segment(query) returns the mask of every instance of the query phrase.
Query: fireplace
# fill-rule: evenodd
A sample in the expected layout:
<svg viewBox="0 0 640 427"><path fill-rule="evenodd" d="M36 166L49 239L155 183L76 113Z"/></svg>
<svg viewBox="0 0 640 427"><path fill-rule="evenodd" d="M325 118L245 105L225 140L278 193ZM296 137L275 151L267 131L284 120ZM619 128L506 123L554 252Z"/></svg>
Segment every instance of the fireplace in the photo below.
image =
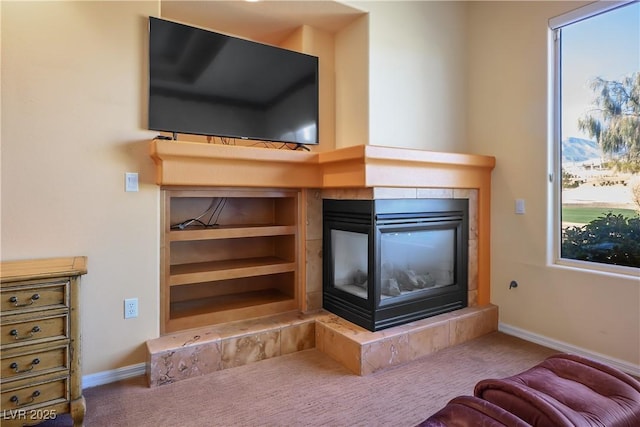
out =
<svg viewBox="0 0 640 427"><path fill-rule="evenodd" d="M323 207L323 308L371 331L387 328L466 307L468 295L468 199L410 199L344 200L324 199Z"/></svg>

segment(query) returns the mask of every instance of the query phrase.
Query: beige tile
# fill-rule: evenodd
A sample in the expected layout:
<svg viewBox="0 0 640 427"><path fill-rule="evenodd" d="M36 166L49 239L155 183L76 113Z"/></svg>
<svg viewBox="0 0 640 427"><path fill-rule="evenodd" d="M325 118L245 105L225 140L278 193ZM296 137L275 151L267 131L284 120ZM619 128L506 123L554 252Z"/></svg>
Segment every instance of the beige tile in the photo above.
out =
<svg viewBox="0 0 640 427"><path fill-rule="evenodd" d="M287 312L271 316L276 326L274 329L280 329L291 326L296 326L315 321L317 314L310 314L299 312Z"/></svg>
<svg viewBox="0 0 640 427"><path fill-rule="evenodd" d="M469 240L478 240L478 190L471 190L468 198L469 202Z"/></svg>
<svg viewBox="0 0 640 427"><path fill-rule="evenodd" d="M306 296L307 310L308 311L314 311L322 309L322 294L321 290L316 292L308 292Z"/></svg>
<svg viewBox="0 0 640 427"><path fill-rule="evenodd" d="M308 322L282 328L280 334L280 342L281 348L280 352L282 355L304 350L314 348L315 346L315 321L310 321Z"/></svg>
<svg viewBox="0 0 640 427"><path fill-rule="evenodd" d="M383 338L392 332L373 332L354 324L336 315L332 315L317 321L323 324L340 335L345 337L361 345L370 342Z"/></svg>
<svg viewBox="0 0 640 427"><path fill-rule="evenodd" d="M455 188L457 189L453 189L453 197L456 198L465 199L469 199L471 205L472 204L477 204L477 202L478 190L473 188L467 189L463 189Z"/></svg>
<svg viewBox="0 0 640 427"><path fill-rule="evenodd" d="M280 331L278 330L236 338L230 338L222 341L222 367L225 369L243 365L270 358L275 357L280 355Z"/></svg>
<svg viewBox="0 0 640 427"><path fill-rule="evenodd" d="M178 348L187 347L193 345L200 345L209 342L220 340L220 335L216 329L211 327L204 328L192 329L188 331L173 333L149 340L146 343L148 353L152 354L159 353Z"/></svg>
<svg viewBox="0 0 640 427"><path fill-rule="evenodd" d="M476 290L470 290L468 293L468 306L471 307L477 307L478 305L478 291Z"/></svg>
<svg viewBox="0 0 640 427"><path fill-rule="evenodd" d="M203 345L198 345L185 347L170 351L150 355L147 375L149 386L152 387L168 384L181 380L210 373L222 369L220 345L220 342L210 342Z"/></svg>
<svg viewBox="0 0 640 427"><path fill-rule="evenodd" d="M453 189L439 188L417 188L417 198L444 198L449 199L453 198Z"/></svg>
<svg viewBox="0 0 640 427"><path fill-rule="evenodd" d="M477 240L478 236L478 189L453 189L453 198L462 199L468 199L468 210L469 232L469 240Z"/></svg>
<svg viewBox="0 0 640 427"><path fill-rule="evenodd" d="M477 240L471 241L470 239L468 247L468 290L477 290L478 286L478 244Z"/></svg>
<svg viewBox="0 0 640 427"><path fill-rule="evenodd" d="M433 353L450 346L450 322L446 320L437 322L433 323L423 328L417 329L408 333L409 352L409 359L414 360Z"/></svg>
<svg viewBox="0 0 640 427"><path fill-rule="evenodd" d="M315 341L316 349L321 352L324 353L324 343L325 331L328 329L321 323L316 321L315 326Z"/></svg>
<svg viewBox="0 0 640 427"><path fill-rule="evenodd" d="M365 200L373 200L373 188L341 188L339 189L322 189L322 195L323 199L342 199Z"/></svg>
<svg viewBox="0 0 640 427"><path fill-rule="evenodd" d="M306 243L306 289L307 293L321 291L322 289L322 271L323 267L322 262L322 239L318 240L308 240Z"/></svg>
<svg viewBox="0 0 640 427"><path fill-rule="evenodd" d="M373 195L374 199L413 199L417 198L417 188L409 188L387 187L377 187L373 189Z"/></svg>
<svg viewBox="0 0 640 427"><path fill-rule="evenodd" d="M329 327L326 323L318 322L315 327L321 331L316 337L322 336L322 343L319 347L316 343L318 349L333 359L340 363L346 368L357 375L361 375L361 345L351 340L344 335Z"/></svg>
<svg viewBox="0 0 640 427"><path fill-rule="evenodd" d="M394 366L400 365L406 363L411 360L410 355L409 338L409 334L403 334L380 340L367 344L362 347L362 353L361 370L360 375L366 375Z"/></svg>
<svg viewBox="0 0 640 427"><path fill-rule="evenodd" d="M235 337L239 337L247 335L263 333L279 329L281 327L282 319L277 317L265 317L263 318L250 319L215 325L215 329L223 340Z"/></svg>
<svg viewBox="0 0 640 427"><path fill-rule="evenodd" d="M306 221L306 239L309 240L322 239L322 190L316 189L306 189L306 211L307 216Z"/></svg>
<svg viewBox="0 0 640 427"><path fill-rule="evenodd" d="M497 306L491 305L486 305L488 306L463 309L465 313L451 320L450 335L450 342L452 346L478 337L497 330L498 318L498 313Z"/></svg>

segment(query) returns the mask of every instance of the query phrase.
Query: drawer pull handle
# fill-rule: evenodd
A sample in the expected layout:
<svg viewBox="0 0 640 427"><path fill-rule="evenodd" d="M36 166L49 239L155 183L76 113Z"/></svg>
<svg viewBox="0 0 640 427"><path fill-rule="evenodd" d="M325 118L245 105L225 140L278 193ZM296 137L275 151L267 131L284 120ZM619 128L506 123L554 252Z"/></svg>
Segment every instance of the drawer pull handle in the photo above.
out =
<svg viewBox="0 0 640 427"><path fill-rule="evenodd" d="M40 394L41 394L39 390L35 390L31 395L29 400L25 402L21 403L19 398L17 395L13 395L10 399L10 403L11 402L16 406L22 406L30 404L34 402L36 398L40 396Z"/></svg>
<svg viewBox="0 0 640 427"><path fill-rule="evenodd" d="M18 297L14 296L10 297L9 301L14 304L15 307L23 307L32 305L32 304L40 298L40 296L37 292L36 294L32 295L30 299L27 303L21 304L19 304L19 300Z"/></svg>
<svg viewBox="0 0 640 427"><path fill-rule="evenodd" d="M15 340L18 340L30 338L36 333L40 332L41 328L37 325L33 327L29 333L29 335L20 337L19 332L15 329L10 330L10 335L14 337Z"/></svg>
<svg viewBox="0 0 640 427"><path fill-rule="evenodd" d="M18 363L14 362L10 364L10 368L14 370L15 373L23 373L31 371L34 367L40 363L40 360L36 357L31 363L30 367L26 369L20 370L19 367Z"/></svg>

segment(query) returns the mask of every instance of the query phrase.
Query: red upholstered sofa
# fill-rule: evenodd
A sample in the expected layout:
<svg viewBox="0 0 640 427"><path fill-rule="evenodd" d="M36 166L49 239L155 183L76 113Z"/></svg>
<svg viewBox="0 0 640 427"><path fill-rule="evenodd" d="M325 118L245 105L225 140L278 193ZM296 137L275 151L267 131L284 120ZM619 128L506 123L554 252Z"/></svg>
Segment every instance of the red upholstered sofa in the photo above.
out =
<svg viewBox="0 0 640 427"><path fill-rule="evenodd" d="M464 398L460 400L454 399L441 410L419 425L423 427L463 426L484 425L490 426L583 427L640 427L640 381L614 368L580 356L567 354L559 354L550 357L541 363L526 371L507 378L482 380L475 387L473 396L484 404Z"/></svg>

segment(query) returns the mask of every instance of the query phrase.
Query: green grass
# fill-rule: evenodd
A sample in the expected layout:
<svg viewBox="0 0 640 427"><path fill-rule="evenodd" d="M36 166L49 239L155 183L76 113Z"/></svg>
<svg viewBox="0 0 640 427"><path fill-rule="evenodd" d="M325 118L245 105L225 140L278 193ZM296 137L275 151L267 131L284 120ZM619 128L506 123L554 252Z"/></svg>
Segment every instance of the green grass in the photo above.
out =
<svg viewBox="0 0 640 427"><path fill-rule="evenodd" d="M562 208L562 221L567 222L583 224L586 224L597 218L605 215L606 213L610 212L616 215L621 214L626 217L634 218L638 216L637 210L629 209L603 208L604 207L588 207L568 206Z"/></svg>

